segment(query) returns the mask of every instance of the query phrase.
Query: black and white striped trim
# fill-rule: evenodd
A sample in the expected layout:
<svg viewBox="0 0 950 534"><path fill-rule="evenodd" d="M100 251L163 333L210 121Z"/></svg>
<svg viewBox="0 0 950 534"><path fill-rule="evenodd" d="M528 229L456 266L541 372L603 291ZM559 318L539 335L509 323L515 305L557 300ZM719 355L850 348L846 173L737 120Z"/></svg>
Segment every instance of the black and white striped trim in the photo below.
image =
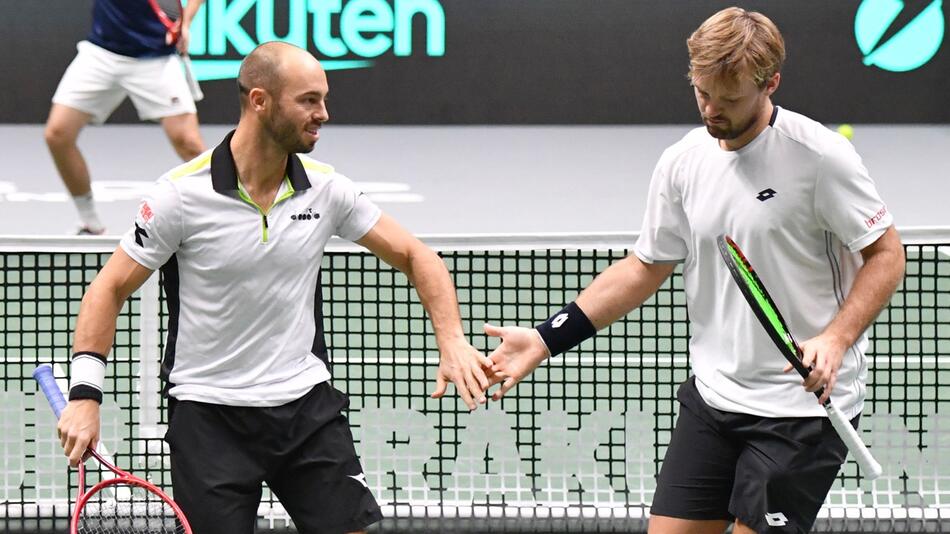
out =
<svg viewBox="0 0 950 534"><path fill-rule="evenodd" d="M105 375L106 359L103 355L94 352L83 351L74 353L70 365L70 374L71 378L69 396L69 400L92 399L101 404L103 397L102 393Z"/></svg>
<svg viewBox="0 0 950 534"><path fill-rule="evenodd" d="M833 290L838 306L839 311L843 307L846 297L843 286L841 265L838 256L835 252L835 240L832 233L825 231L825 247L830 269L832 274ZM855 368L858 374L866 373L867 361L862 358L855 345L851 345L848 350L854 361ZM853 385L854 393L859 397L861 396L860 385L856 380Z"/></svg>

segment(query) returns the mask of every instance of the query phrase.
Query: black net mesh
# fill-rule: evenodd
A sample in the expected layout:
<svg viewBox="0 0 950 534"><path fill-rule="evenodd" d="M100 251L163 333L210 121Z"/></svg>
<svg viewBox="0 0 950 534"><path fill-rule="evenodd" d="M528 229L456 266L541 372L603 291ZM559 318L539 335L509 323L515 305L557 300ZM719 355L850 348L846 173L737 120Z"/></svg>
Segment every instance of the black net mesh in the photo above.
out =
<svg viewBox="0 0 950 534"><path fill-rule="evenodd" d="M688 376L688 324L680 270L645 305L569 353L544 365L500 402L470 413L454 396L439 400L430 398L438 355L429 322L406 278L365 252L330 252L324 260L324 308L335 386L351 396L349 417L369 483L387 518L373 529L378 532L629 532L644 530L657 474L676 415L675 390ZM881 479L863 480L851 460L843 467L814 528L816 532L937 532L950 527L950 467L938 451L950 438L943 421L950 427L950 386L950 336L950 240L907 247L907 275L902 287L873 327L867 402L860 434L885 469ZM4 431L0 443L4 459L0 527L10 531L40 531L60 526L69 513L70 484L50 412L29 375L38 363L55 362L65 371L74 319L83 292L108 254L15 252L0 254L0 374ZM482 323L532 326L571 299L610 263L625 256L626 250L564 250L539 247L535 250L446 251L441 254L456 282L465 329L476 347L488 351L497 343L482 334ZM166 450L163 446L164 404L158 392L157 361L167 319L158 291L133 298L122 311L103 404L103 441L112 447L117 464L171 491ZM282 508L265 488L258 524L265 531L293 528ZM149 309L159 318L152 331Z"/></svg>

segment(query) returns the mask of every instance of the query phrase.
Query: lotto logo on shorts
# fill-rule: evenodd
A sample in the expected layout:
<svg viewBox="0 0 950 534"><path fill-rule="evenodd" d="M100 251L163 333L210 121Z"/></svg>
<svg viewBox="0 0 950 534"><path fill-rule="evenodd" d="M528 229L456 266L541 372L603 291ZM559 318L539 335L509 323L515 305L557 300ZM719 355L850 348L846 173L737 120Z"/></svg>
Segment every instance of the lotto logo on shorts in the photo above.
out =
<svg viewBox="0 0 950 534"><path fill-rule="evenodd" d="M765 514L766 523L770 526L783 526L787 525L788 521L786 517L783 513L777 512L779 513L769 513Z"/></svg>

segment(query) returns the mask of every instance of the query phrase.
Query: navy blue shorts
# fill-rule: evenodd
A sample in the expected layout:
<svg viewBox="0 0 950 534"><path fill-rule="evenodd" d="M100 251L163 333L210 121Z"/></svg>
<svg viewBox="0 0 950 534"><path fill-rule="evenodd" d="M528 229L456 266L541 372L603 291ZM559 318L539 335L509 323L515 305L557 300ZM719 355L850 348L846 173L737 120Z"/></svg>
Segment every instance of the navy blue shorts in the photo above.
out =
<svg viewBox="0 0 950 534"><path fill-rule="evenodd" d="M361 530L382 518L380 510L366 483L347 420L341 413L348 405L347 397L327 383L320 383L300 399L278 407L234 407L170 399L169 426L165 439L170 448L173 497L182 509L196 534L253 534L265 481L292 518L299 533L341 533Z"/></svg>
<svg viewBox="0 0 950 534"><path fill-rule="evenodd" d="M738 519L759 533L808 533L847 455L847 449L826 417L770 418L721 411L708 406L696 389L694 376L679 387L677 395L681 408L659 476L651 514L693 520ZM858 415L851 422L857 429Z"/></svg>

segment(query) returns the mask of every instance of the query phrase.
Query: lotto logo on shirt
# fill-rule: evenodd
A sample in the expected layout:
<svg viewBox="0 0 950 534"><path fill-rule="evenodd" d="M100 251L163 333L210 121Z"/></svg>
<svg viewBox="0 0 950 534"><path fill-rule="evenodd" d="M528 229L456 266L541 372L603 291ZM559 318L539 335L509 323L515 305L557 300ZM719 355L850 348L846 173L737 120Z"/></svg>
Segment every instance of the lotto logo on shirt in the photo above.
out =
<svg viewBox="0 0 950 534"><path fill-rule="evenodd" d="M142 202L139 212L139 216L143 223L147 224L154 216L154 214L147 202Z"/></svg>

